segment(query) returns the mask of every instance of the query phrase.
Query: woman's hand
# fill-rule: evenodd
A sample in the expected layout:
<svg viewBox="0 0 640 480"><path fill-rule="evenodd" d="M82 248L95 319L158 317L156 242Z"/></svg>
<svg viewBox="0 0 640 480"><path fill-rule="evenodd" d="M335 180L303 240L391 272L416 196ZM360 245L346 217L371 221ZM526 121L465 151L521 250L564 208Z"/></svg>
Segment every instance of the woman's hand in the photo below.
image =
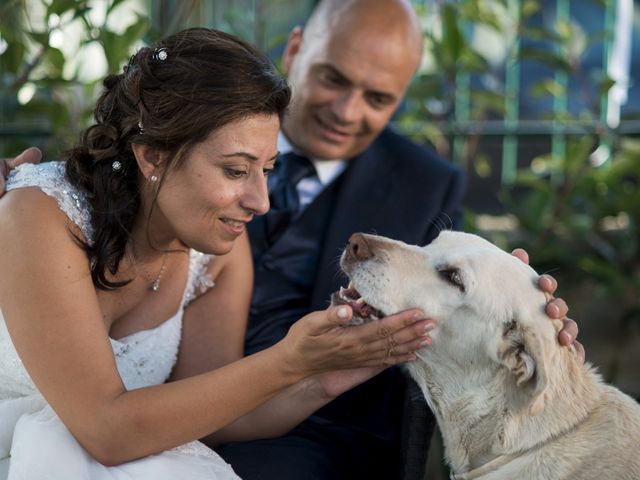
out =
<svg viewBox="0 0 640 480"><path fill-rule="evenodd" d="M375 367L380 371L384 367L415 360L415 351L424 346L432 344L428 333L435 327L435 321L426 318L420 310L412 309L372 322L356 326L346 326L352 318L352 311L350 307L342 305L307 315L293 325L288 334L281 343L290 366L300 368L305 375L328 373L323 379L341 380L331 388L343 391L373 376L375 370L363 370L340 374L333 371L339 370Z"/></svg>

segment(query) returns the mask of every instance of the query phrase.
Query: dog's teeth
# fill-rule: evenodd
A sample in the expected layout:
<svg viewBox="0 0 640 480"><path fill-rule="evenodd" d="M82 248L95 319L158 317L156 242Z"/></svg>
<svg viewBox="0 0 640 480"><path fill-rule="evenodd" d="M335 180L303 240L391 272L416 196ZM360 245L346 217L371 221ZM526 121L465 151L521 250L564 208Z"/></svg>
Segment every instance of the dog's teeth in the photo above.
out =
<svg viewBox="0 0 640 480"><path fill-rule="evenodd" d="M379 317L373 314L371 314L371 318L374 320L379 320Z"/></svg>
<svg viewBox="0 0 640 480"><path fill-rule="evenodd" d="M351 289L353 287L353 283L350 281L348 285L347 289Z"/></svg>
<svg viewBox="0 0 640 480"><path fill-rule="evenodd" d="M358 304L362 304L364 303L364 299L361 297L357 299L356 302Z"/></svg>

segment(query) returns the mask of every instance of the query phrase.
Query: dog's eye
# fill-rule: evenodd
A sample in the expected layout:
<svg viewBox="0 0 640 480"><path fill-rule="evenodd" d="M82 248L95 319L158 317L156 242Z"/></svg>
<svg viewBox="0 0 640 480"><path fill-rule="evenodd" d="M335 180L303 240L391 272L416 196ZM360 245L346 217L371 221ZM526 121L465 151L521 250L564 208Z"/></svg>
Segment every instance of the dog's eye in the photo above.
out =
<svg viewBox="0 0 640 480"><path fill-rule="evenodd" d="M458 268L448 267L444 267L437 269L440 276L449 283L460 289L461 292L465 293L465 288L460 270Z"/></svg>

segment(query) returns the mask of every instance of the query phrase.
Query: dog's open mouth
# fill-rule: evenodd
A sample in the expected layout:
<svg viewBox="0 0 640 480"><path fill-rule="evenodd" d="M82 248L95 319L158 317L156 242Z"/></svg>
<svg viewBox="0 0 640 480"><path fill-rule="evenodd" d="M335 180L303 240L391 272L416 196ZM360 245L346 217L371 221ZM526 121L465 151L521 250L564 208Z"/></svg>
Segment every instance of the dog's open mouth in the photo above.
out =
<svg viewBox="0 0 640 480"><path fill-rule="evenodd" d="M375 320L378 320L384 316L382 312L366 303L358 291L353 286L351 281L346 289L341 287L339 291L332 294L331 299L333 305L345 304L350 306L352 308L356 322L352 321L352 323L363 323Z"/></svg>

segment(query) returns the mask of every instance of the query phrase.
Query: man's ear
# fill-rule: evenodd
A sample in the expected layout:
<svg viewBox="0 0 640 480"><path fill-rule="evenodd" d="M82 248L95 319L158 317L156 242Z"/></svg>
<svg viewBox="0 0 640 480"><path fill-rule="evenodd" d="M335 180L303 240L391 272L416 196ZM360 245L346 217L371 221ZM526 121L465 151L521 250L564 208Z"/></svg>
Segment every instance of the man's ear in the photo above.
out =
<svg viewBox="0 0 640 480"><path fill-rule="evenodd" d="M283 68L285 74L289 74L294 60L300 51L302 46L303 36L303 31L300 26L296 26L290 33L288 39L283 55Z"/></svg>
<svg viewBox="0 0 640 480"><path fill-rule="evenodd" d="M506 326L500 346L499 357L504 365L509 369L515 380L516 389L526 395L530 401L529 411L531 415L536 415L541 412L545 404L545 397L548 380L547 375L548 362L543 343L543 336L529 329L522 326L514 319L510 324Z"/></svg>
<svg viewBox="0 0 640 480"><path fill-rule="evenodd" d="M131 147L137 162L139 168L145 178L149 180L152 175L159 177L163 170L164 166L165 154L156 148L144 144L132 143Z"/></svg>

